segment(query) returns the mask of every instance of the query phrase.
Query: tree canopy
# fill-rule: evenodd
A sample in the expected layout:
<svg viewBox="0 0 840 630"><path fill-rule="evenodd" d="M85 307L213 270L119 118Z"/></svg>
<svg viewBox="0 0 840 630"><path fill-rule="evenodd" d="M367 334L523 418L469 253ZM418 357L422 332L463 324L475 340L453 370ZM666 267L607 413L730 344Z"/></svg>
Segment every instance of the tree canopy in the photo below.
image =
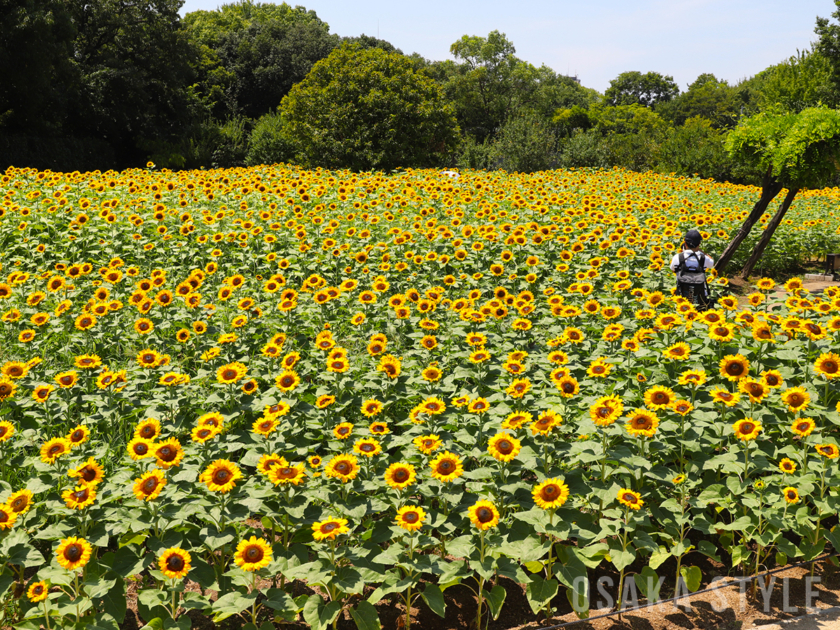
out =
<svg viewBox="0 0 840 630"><path fill-rule="evenodd" d="M613 106L638 104L647 107L652 107L660 103L669 101L679 95L679 88L671 76L663 75L657 72L642 73L637 71L623 72L610 82L610 86L606 91L604 95L606 103Z"/></svg>
<svg viewBox="0 0 840 630"><path fill-rule="evenodd" d="M389 170L399 167L442 164L457 145L458 130L452 106L446 102L441 87L426 76L414 70L411 60L402 55L377 48L366 48L346 43L314 66L308 76L291 90L280 105L281 116L295 142L299 158L306 164L332 168L345 167L360 170L376 169Z"/></svg>

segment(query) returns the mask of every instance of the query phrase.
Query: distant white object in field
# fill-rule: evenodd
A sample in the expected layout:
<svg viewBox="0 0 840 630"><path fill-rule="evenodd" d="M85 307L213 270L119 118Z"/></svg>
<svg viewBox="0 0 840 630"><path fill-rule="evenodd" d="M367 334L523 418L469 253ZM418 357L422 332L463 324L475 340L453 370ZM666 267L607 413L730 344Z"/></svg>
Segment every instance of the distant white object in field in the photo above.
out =
<svg viewBox="0 0 840 630"><path fill-rule="evenodd" d="M454 171L446 170L448 171L442 171L441 174L449 176L451 178L456 178L456 179L460 177L459 173L458 173Z"/></svg>

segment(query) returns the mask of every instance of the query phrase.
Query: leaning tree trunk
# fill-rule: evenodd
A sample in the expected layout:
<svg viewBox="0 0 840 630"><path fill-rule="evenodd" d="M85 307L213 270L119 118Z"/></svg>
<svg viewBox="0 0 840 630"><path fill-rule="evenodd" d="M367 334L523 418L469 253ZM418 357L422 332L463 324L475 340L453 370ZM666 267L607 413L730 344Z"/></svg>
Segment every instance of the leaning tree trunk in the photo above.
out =
<svg viewBox="0 0 840 630"><path fill-rule="evenodd" d="M724 272L726 267L729 263L741 244L749 234L755 224L765 212L770 203L779 193L783 187L772 175L772 166L763 176L761 196L751 212L722 254L714 267L721 276Z"/></svg>
<svg viewBox="0 0 840 630"><path fill-rule="evenodd" d="M771 239L775 231L781 222L793 201L799 190L798 188L792 188L787 193L783 201L780 205L776 213L768 224L759 240L745 264L739 275L744 279L748 278L755 264L760 258Z"/></svg>

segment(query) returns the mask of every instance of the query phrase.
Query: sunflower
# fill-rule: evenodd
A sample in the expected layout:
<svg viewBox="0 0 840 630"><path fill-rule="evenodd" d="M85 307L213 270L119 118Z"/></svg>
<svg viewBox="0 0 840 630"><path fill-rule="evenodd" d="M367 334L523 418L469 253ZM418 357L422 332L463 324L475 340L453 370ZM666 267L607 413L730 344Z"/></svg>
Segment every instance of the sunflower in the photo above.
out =
<svg viewBox="0 0 840 630"><path fill-rule="evenodd" d="M90 456L87 461L73 469L68 470L68 476L79 481L76 483L95 486L99 484L104 477L104 471L102 466Z"/></svg>
<svg viewBox="0 0 840 630"><path fill-rule="evenodd" d="M562 479L556 478L550 478L537 485L532 492L533 499L537 506L545 510L553 510L558 508L565 504L569 496L569 488Z"/></svg>
<svg viewBox="0 0 840 630"><path fill-rule="evenodd" d="M271 468L275 466L288 466L287 460L283 457L275 453L267 454L261 456L256 466L257 470L262 474L267 476Z"/></svg>
<svg viewBox="0 0 840 630"><path fill-rule="evenodd" d="M720 388L715 388L709 392L712 398L713 402L722 404L728 407L734 407L740 400L740 394Z"/></svg>
<svg viewBox="0 0 840 630"><path fill-rule="evenodd" d="M797 466L795 462L788 458L783 458L779 464L779 468L781 472L787 474L792 474L796 472Z"/></svg>
<svg viewBox="0 0 840 630"><path fill-rule="evenodd" d="M33 493L27 489L22 489L12 494L6 501L5 505L16 514L19 515L26 514L31 508L33 501Z"/></svg>
<svg viewBox="0 0 840 630"><path fill-rule="evenodd" d="M61 540L56 552L57 561L63 568L69 571L74 571L84 567L90 560L92 553L92 547L84 538L74 537L71 537Z"/></svg>
<svg viewBox="0 0 840 630"><path fill-rule="evenodd" d="M450 452L445 451L430 462L431 476L440 481L446 483L453 481L464 474L463 463L459 456Z"/></svg>
<svg viewBox="0 0 840 630"><path fill-rule="evenodd" d="M12 528L18 518L18 514L7 505L5 504L0 504L0 531Z"/></svg>
<svg viewBox="0 0 840 630"><path fill-rule="evenodd" d="M833 459L837 458L840 453L840 449L834 444L820 444L815 447L816 450L820 455L829 459Z"/></svg>
<svg viewBox="0 0 840 630"><path fill-rule="evenodd" d="M234 556L234 563L246 572L252 572L257 571L267 566L272 562L272 553L271 546L263 539L252 536L250 539L240 541L237 546Z"/></svg>
<svg viewBox="0 0 840 630"><path fill-rule="evenodd" d="M152 418L148 418L138 423L135 428L134 432L134 436L148 440L153 440L161 435L162 428L159 420Z"/></svg>
<svg viewBox="0 0 840 630"><path fill-rule="evenodd" d="M297 464L275 465L270 468L267 475L268 479L275 485L299 485L306 480L305 466L302 462Z"/></svg>
<svg viewBox="0 0 840 630"><path fill-rule="evenodd" d="M393 489L402 490L416 482L416 471L414 466L410 464L398 462L390 465L383 476L387 485Z"/></svg>
<svg viewBox="0 0 840 630"><path fill-rule="evenodd" d="M592 420L597 426L604 427L612 425L622 413L624 408L621 399L614 395L599 398L590 408L590 416Z"/></svg>
<svg viewBox="0 0 840 630"><path fill-rule="evenodd" d="M174 580L179 579L184 579L191 569L191 555L186 551L177 547L167 549L161 553L158 559L158 565L160 570L166 577Z"/></svg>
<svg viewBox="0 0 840 630"><path fill-rule="evenodd" d="M521 411L519 412L513 412L506 417L502 424L502 429L515 430L520 429L525 425L530 423L533 421L533 417L530 413Z"/></svg>
<svg viewBox="0 0 840 630"><path fill-rule="evenodd" d="M153 450L155 446L152 441L141 438L133 438L126 447L130 458L136 461L143 458L153 456Z"/></svg>
<svg viewBox="0 0 840 630"><path fill-rule="evenodd" d="M786 390L781 394L781 399L791 412L798 413L807 408L810 402L810 394L802 387L794 387Z"/></svg>
<svg viewBox="0 0 840 630"><path fill-rule="evenodd" d="M546 410L539 415L537 419L531 422L530 428L533 435L548 435L554 427L561 425L563 421L562 417L553 410Z"/></svg>
<svg viewBox="0 0 840 630"><path fill-rule="evenodd" d="M790 487L786 487L782 490L782 494L785 500L789 504L795 504L799 502L800 496L796 488Z"/></svg>
<svg viewBox="0 0 840 630"><path fill-rule="evenodd" d="M220 413L216 412L208 412L199 417L196 421L197 425L202 426L208 426L220 429L223 427L224 419Z"/></svg>
<svg viewBox="0 0 840 630"><path fill-rule="evenodd" d="M747 376L750 364L748 360L743 355L738 354L734 355L726 355L719 363L720 375L730 381L734 382Z"/></svg>
<svg viewBox="0 0 840 630"><path fill-rule="evenodd" d="M654 413L643 408L639 408L631 412L625 425L627 432L634 437L651 437L655 434L659 424L659 419Z"/></svg>
<svg viewBox="0 0 840 630"><path fill-rule="evenodd" d="M688 359L690 355L690 347L687 343L679 342L672 345L662 352L664 357L673 360L684 361Z"/></svg>
<svg viewBox="0 0 840 630"><path fill-rule="evenodd" d="M335 456L326 463L324 472L327 477L335 478L344 483L355 479L359 471L358 459L354 455L346 454Z"/></svg>
<svg viewBox="0 0 840 630"><path fill-rule="evenodd" d="M479 414L485 413L489 410L490 406L488 400L484 398L477 398L469 403L467 408L470 413Z"/></svg>
<svg viewBox="0 0 840 630"><path fill-rule="evenodd" d="M576 395L580 389L578 381L573 377L568 374L556 379L552 378L554 385L558 389L561 396L565 398L570 398Z"/></svg>
<svg viewBox="0 0 840 630"><path fill-rule="evenodd" d="M180 443L177 439L172 438L159 443L152 448L152 453L156 460L156 464L163 469L179 466L184 457L184 452Z"/></svg>
<svg viewBox="0 0 840 630"><path fill-rule="evenodd" d="M50 385L41 385L34 388L33 392L32 397L36 402L41 404L46 403L54 389L54 387Z"/></svg>
<svg viewBox="0 0 840 630"><path fill-rule="evenodd" d="M281 392L288 392L294 390L300 382L300 377L294 370L286 370L276 377L275 381L275 385Z"/></svg>
<svg viewBox="0 0 840 630"><path fill-rule="evenodd" d="M475 527L482 531L485 531L498 525L500 517L499 511L492 502L484 500L479 500L473 506L469 507L468 512L469 518Z"/></svg>
<svg viewBox="0 0 840 630"><path fill-rule="evenodd" d="M356 441L353 447L353 451L359 455L370 458L381 453L382 449L379 441L374 438L361 438Z"/></svg>
<svg viewBox="0 0 840 630"><path fill-rule="evenodd" d="M143 349L136 356L136 361L141 367L148 368L154 368L160 366L163 361L163 355L152 349Z"/></svg>
<svg viewBox="0 0 840 630"><path fill-rule="evenodd" d="M237 382L246 376L247 372L247 367L243 364L239 362L233 362L219 367L216 372L217 382L223 384L231 384Z"/></svg>
<svg viewBox="0 0 840 630"><path fill-rule="evenodd" d="M748 396L751 403L759 403L769 394L769 389L764 382L751 378L744 378L739 381L738 388L740 391Z"/></svg>
<svg viewBox="0 0 840 630"><path fill-rule="evenodd" d="M198 478L200 482L206 484L209 489L213 492L224 493L230 492L235 486L237 481L243 477L241 470L236 464L228 460L222 459L214 461L208 465Z"/></svg>
<svg viewBox="0 0 840 630"><path fill-rule="evenodd" d="M333 433L336 439L343 440L349 438L353 430L354 426L352 423L347 422L343 422L338 425L333 429Z"/></svg>
<svg viewBox="0 0 840 630"><path fill-rule="evenodd" d="M322 541L327 539L334 540L339 535L349 533L348 520L340 518L327 518L327 520L316 522L312 525L313 537L316 541Z"/></svg>
<svg viewBox="0 0 840 630"><path fill-rule="evenodd" d="M644 402L646 406L653 410L658 410L665 409L671 406L677 398L674 392L669 388L659 385L655 385L647 390L644 395Z"/></svg>
<svg viewBox="0 0 840 630"><path fill-rule="evenodd" d="M252 425L252 432L265 437L268 437L277 430L279 423L275 417L270 416L268 417L263 417L256 420Z"/></svg>
<svg viewBox="0 0 840 630"><path fill-rule="evenodd" d="M386 422L378 421L380 422L374 422L369 425L368 429L371 434L378 435L384 435L390 433L390 429Z"/></svg>
<svg viewBox="0 0 840 630"><path fill-rule="evenodd" d="M513 380L509 386L505 390L509 396L515 399L521 398L531 390L531 383L529 379L525 378ZM607 364L598 364L601 365L609 365Z"/></svg>
<svg viewBox="0 0 840 630"><path fill-rule="evenodd" d="M752 336L755 341L766 343L775 343L775 339L771 328L769 324L765 322L759 321L752 325Z"/></svg>
<svg viewBox="0 0 840 630"><path fill-rule="evenodd" d="M73 387L78 380L78 373L72 370L59 373L54 378L55 382L63 389L67 389Z"/></svg>
<svg viewBox="0 0 840 630"><path fill-rule="evenodd" d="M132 489L134 495L137 499L148 502L157 499L167 482L164 472L158 469L153 469L135 480Z"/></svg>
<svg viewBox="0 0 840 630"><path fill-rule="evenodd" d="M506 462L512 461L521 450L521 442L516 438L505 432L499 432L489 440L488 447L488 451L497 461Z"/></svg>
<svg viewBox="0 0 840 630"><path fill-rule="evenodd" d="M335 403L336 400L334 396L330 395L321 395L316 399L315 406L319 409L325 409Z"/></svg>
<svg viewBox="0 0 840 630"><path fill-rule="evenodd" d="M617 498L620 503L633 510L638 510L645 504L641 497L640 493L627 489L620 489L618 492Z"/></svg>
<svg viewBox="0 0 840 630"><path fill-rule="evenodd" d="M840 378L840 355L831 352L821 354L814 363L814 372L825 377L827 379L832 379Z"/></svg>
<svg viewBox="0 0 840 630"><path fill-rule="evenodd" d="M426 518L426 513L422 508L411 505L406 505L398 510L395 520L396 524L401 528L407 531L411 532L420 530Z"/></svg>
<svg viewBox="0 0 840 630"><path fill-rule="evenodd" d="M10 422L3 420L5 421L0 421L0 443L6 442L14 435L16 431L14 426Z"/></svg>
<svg viewBox="0 0 840 630"><path fill-rule="evenodd" d="M696 387L700 387L706 382L707 378L706 374L704 370L686 370L679 376L678 383L681 385L688 385Z"/></svg>
<svg viewBox="0 0 840 630"><path fill-rule="evenodd" d="M766 370L761 372L762 379L765 384L772 389L781 388L784 384L784 379L781 373L776 370Z"/></svg>
<svg viewBox="0 0 840 630"><path fill-rule="evenodd" d="M793 433L803 438L808 436L813 432L816 427L814 420L810 418L799 418L793 422L791 429Z"/></svg>
<svg viewBox="0 0 840 630"><path fill-rule="evenodd" d="M30 601L34 603L38 603L46 599L49 594L49 584L45 581L37 581L30 585L27 591L27 596Z"/></svg>
<svg viewBox="0 0 840 630"><path fill-rule="evenodd" d="M747 442L756 439L763 428L761 422L753 420L752 418L744 418L744 419L736 421L732 426L734 434L739 440Z"/></svg>
<svg viewBox="0 0 840 630"><path fill-rule="evenodd" d="M40 450L40 455L41 461L47 464L52 464L60 457L70 452L72 447L66 438L52 438L43 445Z"/></svg>
<svg viewBox="0 0 840 630"><path fill-rule="evenodd" d="M62 492L62 498L69 509L83 509L91 505L95 502L97 494L95 486L86 484L69 488Z"/></svg>
<svg viewBox="0 0 840 630"><path fill-rule="evenodd" d="M368 399L363 402L361 407L361 411L363 415L370 418L379 414L385 408L382 402L375 399Z"/></svg>
<svg viewBox="0 0 840 630"><path fill-rule="evenodd" d="M88 440L91 431L84 425L79 425L71 430L66 437L67 440L70 444L71 448L78 448Z"/></svg>
<svg viewBox="0 0 840 630"><path fill-rule="evenodd" d="M77 317L74 324L75 328L79 330L84 331L91 329L96 324L97 320L95 316L88 314L84 314Z"/></svg>

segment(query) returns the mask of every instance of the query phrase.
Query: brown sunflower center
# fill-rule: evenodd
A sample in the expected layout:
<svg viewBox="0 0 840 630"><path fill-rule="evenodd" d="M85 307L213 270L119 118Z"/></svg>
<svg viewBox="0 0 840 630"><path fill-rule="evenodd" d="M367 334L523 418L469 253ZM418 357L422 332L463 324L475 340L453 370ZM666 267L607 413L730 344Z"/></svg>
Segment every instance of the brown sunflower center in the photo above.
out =
<svg viewBox="0 0 840 630"><path fill-rule="evenodd" d="M343 475L347 475L351 472L352 468L349 462L345 461L341 461L335 465L335 469L339 474Z"/></svg>
<svg viewBox="0 0 840 630"><path fill-rule="evenodd" d="M172 555L167 558L166 565L168 570L174 572L179 572L183 571L185 564L183 558L179 555Z"/></svg>
<svg viewBox="0 0 840 630"><path fill-rule="evenodd" d="M500 439L497 443L496 447L498 451L505 455L510 454L513 450L513 444L509 440L505 439Z"/></svg>
<svg viewBox="0 0 840 630"><path fill-rule="evenodd" d="M53 455L60 454L64 449L63 445L59 444L55 444L48 451L49 455Z"/></svg>
<svg viewBox="0 0 840 630"><path fill-rule="evenodd" d="M80 441L84 439L85 435L84 431L81 429L76 429L70 436L70 441L75 443Z"/></svg>
<svg viewBox="0 0 840 630"><path fill-rule="evenodd" d="M80 476L87 482L91 482L95 480L97 475L96 470L89 466L87 466L80 471Z"/></svg>
<svg viewBox="0 0 840 630"><path fill-rule="evenodd" d="M445 474L449 474L453 471L455 467L454 463L450 460L442 460L438 465L438 472Z"/></svg>
<svg viewBox="0 0 840 630"><path fill-rule="evenodd" d="M376 449L375 445L370 443L364 443L360 445L360 450L367 453L374 452Z"/></svg>
<svg viewBox="0 0 840 630"><path fill-rule="evenodd" d="M64 553L64 557L71 562L75 562L79 560L83 555L83 551L82 546L76 543L72 543L65 548Z"/></svg>
<svg viewBox="0 0 840 630"><path fill-rule="evenodd" d="M629 493L625 493L622 497L623 501L628 502L626 503L636 504L638 500L636 496L634 495Z"/></svg>
<svg viewBox="0 0 840 630"><path fill-rule="evenodd" d="M543 500L550 501L555 499L560 493L559 487L555 484L549 484L542 488L541 492L541 496Z"/></svg>
<svg viewBox="0 0 840 630"><path fill-rule="evenodd" d="M149 448L147 444L143 443L138 443L134 445L134 452L139 455L144 455L148 452Z"/></svg>
<svg viewBox="0 0 840 630"><path fill-rule="evenodd" d="M494 517L493 511L489 507L482 506L476 510L476 514L477 520L481 523L486 523L492 521Z"/></svg>
<svg viewBox="0 0 840 630"><path fill-rule="evenodd" d="M146 494L151 494L157 487L159 483L157 477L150 477L144 481L141 487L142 491Z"/></svg>
<svg viewBox="0 0 840 630"><path fill-rule="evenodd" d="M172 461L176 458L176 453L175 449L169 446L164 446L157 451L157 457L164 461Z"/></svg>
<svg viewBox="0 0 840 630"><path fill-rule="evenodd" d="M413 524L419 521L419 514L415 511L406 511L402 516L402 518L406 523Z"/></svg>
<svg viewBox="0 0 840 630"><path fill-rule="evenodd" d="M226 469L220 469L215 471L212 477L213 482L217 485L224 485L231 479L232 475L230 471Z"/></svg>
<svg viewBox="0 0 840 630"><path fill-rule="evenodd" d="M744 422L740 427L739 431L742 435L746 435L751 433L755 430L755 425L750 422Z"/></svg>
<svg viewBox="0 0 840 630"><path fill-rule="evenodd" d="M408 470L404 468L397 468L393 473L393 478L395 482L402 483L407 481L410 475Z"/></svg>
<svg viewBox="0 0 840 630"><path fill-rule="evenodd" d="M338 524L334 522L328 522L321 525L321 532L326 534L331 532L338 527Z"/></svg>

